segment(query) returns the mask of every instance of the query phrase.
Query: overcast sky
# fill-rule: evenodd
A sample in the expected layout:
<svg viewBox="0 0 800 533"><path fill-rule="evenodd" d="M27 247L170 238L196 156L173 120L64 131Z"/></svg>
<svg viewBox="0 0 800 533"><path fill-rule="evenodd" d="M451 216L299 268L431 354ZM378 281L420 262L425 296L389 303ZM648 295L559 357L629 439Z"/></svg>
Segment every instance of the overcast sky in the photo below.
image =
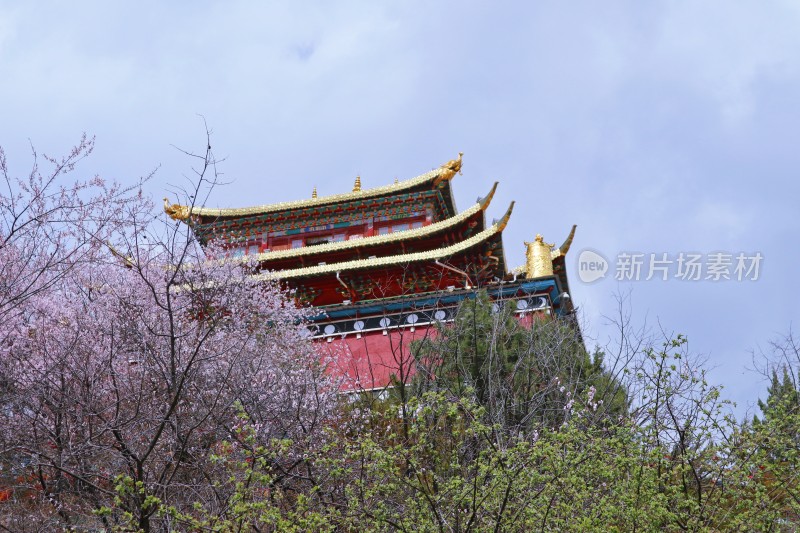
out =
<svg viewBox="0 0 800 533"><path fill-rule="evenodd" d="M129 183L159 167L147 189L157 198L182 183L191 162L173 148L204 149L203 114L212 128L214 150L231 185L215 190L209 206L241 206L307 198L315 185L321 195L349 191L357 173L366 188L414 177L464 152L464 173L452 184L461 210L501 181L489 217L499 217L513 198L518 204L503 238L509 265L524 263L524 242L539 233L559 245L574 222L579 228L568 262L573 300L584 311L590 342L604 342L610 333L601 316L615 313L614 293L630 294L634 316L688 336L692 351L708 355L715 377L745 412L766 386L750 371L750 351L800 323L799 241L800 1L714 2L221 2L0 2L0 140L13 170L24 173L30 164L30 141L42 152L62 155L85 132L97 136L97 149L81 170ZM616 256L623 251L644 253L643 279L650 254L701 253L762 254L758 281L676 280L674 263L668 280L615 281ZM581 283L576 259L582 249L595 249L610 261L606 277L591 284Z"/></svg>

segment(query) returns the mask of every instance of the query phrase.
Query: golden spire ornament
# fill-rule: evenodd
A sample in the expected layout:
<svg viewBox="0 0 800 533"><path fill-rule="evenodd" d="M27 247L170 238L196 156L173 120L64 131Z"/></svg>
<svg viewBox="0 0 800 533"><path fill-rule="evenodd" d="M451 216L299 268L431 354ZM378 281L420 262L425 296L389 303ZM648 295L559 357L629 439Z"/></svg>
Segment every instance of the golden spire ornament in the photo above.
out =
<svg viewBox="0 0 800 533"><path fill-rule="evenodd" d="M355 180L354 186L352 192L360 192L361 190L361 180L360 176L357 176Z"/></svg>
<svg viewBox="0 0 800 533"><path fill-rule="evenodd" d="M317 190L316 186L314 186L312 192L312 199L317 199L318 197Z"/></svg>
<svg viewBox="0 0 800 533"><path fill-rule="evenodd" d="M524 242L527 248L526 253L526 263L527 278L535 278L553 275L553 266L551 252L554 245L545 243L541 234L537 234L534 242Z"/></svg>
<svg viewBox="0 0 800 533"><path fill-rule="evenodd" d="M184 206L179 204L170 204L168 198L164 197L164 210L166 214L170 216L173 220L180 221L184 221L189 218L190 210L188 206Z"/></svg>
<svg viewBox="0 0 800 533"><path fill-rule="evenodd" d="M553 260L565 256L569 250L575 235L577 226L573 225L567 238L559 248L554 248L554 244L545 243L542 236L538 234L533 242L524 242L527 248L526 253L526 278L535 278L547 276L552 276L554 272Z"/></svg>
<svg viewBox="0 0 800 533"><path fill-rule="evenodd" d="M451 160L439 167L440 175L436 182L437 186L441 181L450 181L457 173L461 175L463 152L459 152L458 159Z"/></svg>

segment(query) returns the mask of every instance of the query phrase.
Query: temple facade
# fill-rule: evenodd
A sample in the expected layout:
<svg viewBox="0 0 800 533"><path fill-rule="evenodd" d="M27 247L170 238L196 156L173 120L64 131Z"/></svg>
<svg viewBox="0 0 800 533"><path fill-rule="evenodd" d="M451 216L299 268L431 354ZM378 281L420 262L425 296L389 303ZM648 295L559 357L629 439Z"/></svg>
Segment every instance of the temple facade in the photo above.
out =
<svg viewBox="0 0 800 533"><path fill-rule="evenodd" d="M437 325L451 321L461 301L475 297L478 290L485 290L498 306L510 301L521 321L529 321L548 314L566 315L572 312L564 261L575 231L575 225L561 248L545 243L541 235L526 244L526 265L508 270L501 236L513 212L513 201L501 217L488 225L485 214L493 199L497 182L467 210L457 213L452 191L452 179L461 172L462 156L418 177L364 190L358 176L351 192L319 197L315 188L310 199L252 207L224 209L170 205L165 198L165 210L172 218L188 223L202 244L216 243L231 260L246 257L257 263L259 279L277 279L291 288L299 305L312 305L315 311L307 333L317 341L322 354L329 357L331 371L342 378L342 388L347 391L373 391L385 389L393 379L406 380L415 372L411 343L437 333Z"/></svg>

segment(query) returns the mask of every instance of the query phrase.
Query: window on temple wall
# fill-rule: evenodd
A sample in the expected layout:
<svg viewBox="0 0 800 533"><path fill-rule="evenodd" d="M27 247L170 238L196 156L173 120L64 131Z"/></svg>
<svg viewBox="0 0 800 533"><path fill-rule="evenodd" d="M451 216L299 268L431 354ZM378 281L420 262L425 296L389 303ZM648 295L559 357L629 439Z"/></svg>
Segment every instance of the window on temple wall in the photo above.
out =
<svg viewBox="0 0 800 533"><path fill-rule="evenodd" d="M257 255L259 252L259 245L256 244L254 245L249 246L248 251L248 255Z"/></svg>
<svg viewBox="0 0 800 533"><path fill-rule="evenodd" d="M272 239L270 246L271 250L276 251L280 250L284 250L290 248L290 243L285 239Z"/></svg>
<svg viewBox="0 0 800 533"><path fill-rule="evenodd" d="M320 236L308 238L306 241L306 245L309 246L322 244L326 244L331 242L332 238L329 234L324 236Z"/></svg>
<svg viewBox="0 0 800 533"><path fill-rule="evenodd" d="M340 234L335 234L332 239L332 242L341 242L345 240L346 238L346 234L342 233Z"/></svg>
<svg viewBox="0 0 800 533"><path fill-rule="evenodd" d="M293 239L291 242L291 248L299 248L304 246L304 242L303 239Z"/></svg>
<svg viewBox="0 0 800 533"><path fill-rule="evenodd" d="M389 233L393 233L402 231L406 231L410 229L414 229L424 227L422 226L427 225L424 220L419 219L408 222L398 222L391 225L385 225L377 227L377 235L385 235Z"/></svg>

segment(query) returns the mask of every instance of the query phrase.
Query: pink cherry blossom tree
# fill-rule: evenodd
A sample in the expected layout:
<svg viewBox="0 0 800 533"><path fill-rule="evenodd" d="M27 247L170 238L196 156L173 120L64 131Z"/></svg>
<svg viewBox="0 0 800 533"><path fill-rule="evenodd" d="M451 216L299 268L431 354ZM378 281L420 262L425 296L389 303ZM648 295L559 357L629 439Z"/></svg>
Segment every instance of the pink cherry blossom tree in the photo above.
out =
<svg viewBox="0 0 800 533"><path fill-rule="evenodd" d="M304 451L323 444L320 432L336 392L304 332L304 314L278 286L251 280L252 264L209 259L185 224L171 222L162 214L155 214L139 192L132 195L119 188L108 188L109 199L81 200L91 187L104 187L96 180L96 185L70 184L56 215L40 217L26 232L9 225L16 251L0 258L4 282L15 288L4 301L12 320L3 325L2 461L11 493L0 511L11 529L61 529L71 527L112 527L123 517L143 531L170 528L170 517L157 514L165 505L180 509L197 501L223 515L233 490L217 474L211 458L240 433L237 429L244 415L257 430L258 444L268 444L275 439L291 439L293 445L279 467L288 479L300 472ZM199 158L196 186L185 198L191 201L214 176L215 164L210 147ZM43 234L52 248L36 255L39 278L27 272L23 257ZM24 196L11 192L16 200L3 200L19 212L23 201L38 201L39 193ZM74 151L65 169L89 152L83 145ZM61 242L71 245L71 255L63 251ZM41 213L55 212L44 207L31 207ZM6 272L26 281L16 283Z"/></svg>
<svg viewBox="0 0 800 533"><path fill-rule="evenodd" d="M150 209L150 203L141 195L141 183L129 187L107 182L97 175L88 179L71 179L77 164L92 153L95 141L84 135L65 157L57 158L39 154L33 148L33 165L25 177L15 177L10 174L4 150L0 147L0 262L0 320L7 320L27 298L44 291L78 265L95 260L97 252L103 249L108 239L123 228L129 229L133 220L140 221L142 212Z"/></svg>

